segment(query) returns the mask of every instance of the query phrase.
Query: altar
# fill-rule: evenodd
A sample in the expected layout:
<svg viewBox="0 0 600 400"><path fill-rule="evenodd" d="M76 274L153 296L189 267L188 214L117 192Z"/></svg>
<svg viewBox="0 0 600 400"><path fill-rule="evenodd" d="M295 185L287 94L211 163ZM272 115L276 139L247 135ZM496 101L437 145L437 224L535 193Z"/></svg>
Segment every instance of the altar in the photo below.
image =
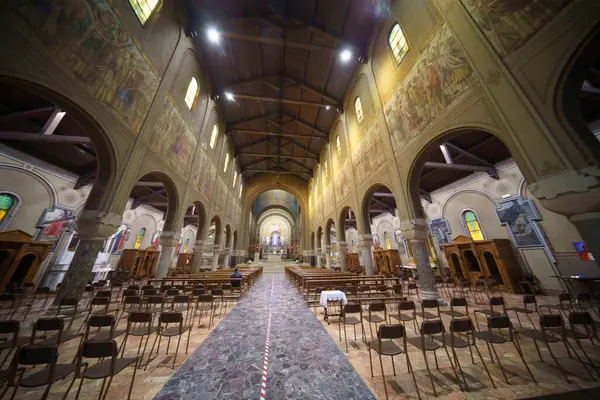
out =
<svg viewBox="0 0 600 400"><path fill-rule="evenodd" d="M270 261L281 261L282 259L282 258L281 254L268 254L267 260Z"/></svg>

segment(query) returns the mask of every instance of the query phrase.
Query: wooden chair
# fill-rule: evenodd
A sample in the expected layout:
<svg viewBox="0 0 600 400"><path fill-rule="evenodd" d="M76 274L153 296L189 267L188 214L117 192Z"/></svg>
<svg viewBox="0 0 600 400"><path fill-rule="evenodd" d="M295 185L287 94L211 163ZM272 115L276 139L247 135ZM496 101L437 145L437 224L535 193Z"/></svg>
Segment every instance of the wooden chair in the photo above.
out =
<svg viewBox="0 0 600 400"><path fill-rule="evenodd" d="M214 319L214 310L215 306L214 301L214 296L211 294L202 294L197 297L193 316L192 317L192 326L194 323L195 317L198 316L198 325L200 328L200 323L204 314L209 320L208 330L209 330Z"/></svg>
<svg viewBox="0 0 600 400"><path fill-rule="evenodd" d="M493 316L495 317L507 314L506 313L505 303L503 297L491 297L489 300L489 309L478 309L474 310L474 317L479 331L479 323L477 317L478 313L482 314L489 318ZM498 311L494 308L501 307L502 311Z"/></svg>
<svg viewBox="0 0 600 400"><path fill-rule="evenodd" d="M0 321L0 335L8 335L12 334L12 337L7 337L5 342L0 343L0 356L5 350L9 350L0 365L0 369L2 367L14 349L18 348L20 346L29 343L30 337L19 337L20 327L20 323L15 320L7 320L5 321Z"/></svg>
<svg viewBox="0 0 600 400"><path fill-rule="evenodd" d="M416 307L413 301L401 301L398 305L398 315L391 315L391 318L397 319L405 327L405 322L409 321L413 321L414 329L415 333L418 332L416 324ZM404 314L403 311L411 311L413 312L409 315Z"/></svg>
<svg viewBox="0 0 600 400"><path fill-rule="evenodd" d="M523 296L523 307L512 307L506 308L506 312L511 311L515 313L520 327L521 328L523 327L519 316L521 314L525 314L529 320L529 321L535 330L535 325L531 319L530 315L535 313L539 315L539 311L536 296L531 294L527 294ZM528 305L533 304L533 309L530 309Z"/></svg>
<svg viewBox="0 0 600 400"><path fill-rule="evenodd" d="M467 299L463 297L452 297L450 303L450 310L443 310L439 312L448 315L453 318L461 318L469 316L468 305ZM464 307L465 311L463 312L455 310L455 307Z"/></svg>
<svg viewBox="0 0 600 400"><path fill-rule="evenodd" d="M66 342L82 336L82 334L78 332L73 333L69 331L64 331L64 322L63 318L40 318L34 323L32 333L31 332L30 344L35 344L43 346L58 346ZM56 334L48 337L48 332L56 332ZM38 337L39 332L43 333L42 338ZM42 339L38 343L38 339Z"/></svg>
<svg viewBox="0 0 600 400"><path fill-rule="evenodd" d="M191 330L191 326L187 325L184 325L184 319L182 313L178 312L162 312L159 317L159 322L157 334L149 355L145 370L150 361L150 357L153 351L157 341L158 341L157 354L159 353L162 337L168 337L168 342L166 352L168 354L171 338L178 335L178 340L175 354L173 358L173 364L172 368L174 368L182 336L187 332L188 334L186 346L186 354L188 353ZM175 326L168 326L173 325Z"/></svg>
<svg viewBox="0 0 600 400"><path fill-rule="evenodd" d="M122 345L121 357L123 358L129 336L140 337L140 342L138 348L137 353L139 356L144 336L147 336L146 341L140 359L140 363L142 361L146 351L150 336L158 331L158 326L153 326L153 314L148 312L133 311L128 315L127 326L125 332L125 336Z"/></svg>
<svg viewBox="0 0 600 400"><path fill-rule="evenodd" d="M359 304L345 304L343 310L343 314L339 321L340 324L343 324L345 345L346 345L346 351L348 354L348 343L347 338L346 325L352 325L354 332L354 340L357 341L356 332L356 325L361 324L362 318L362 306ZM364 329L362 331L362 340L366 342ZM351 315L352 314L358 314L358 318Z"/></svg>
<svg viewBox="0 0 600 400"><path fill-rule="evenodd" d="M363 316L361 321L361 325L364 332L364 325L362 325L362 321L366 321L369 323L369 327L371 340L373 340L373 336L372 325L374 323L377 330L377 324L383 323L387 321L387 309L384 302L380 302L376 303L373 303L368 306L368 312L367 316ZM383 312L384 316L383 318L379 315L374 313Z"/></svg>

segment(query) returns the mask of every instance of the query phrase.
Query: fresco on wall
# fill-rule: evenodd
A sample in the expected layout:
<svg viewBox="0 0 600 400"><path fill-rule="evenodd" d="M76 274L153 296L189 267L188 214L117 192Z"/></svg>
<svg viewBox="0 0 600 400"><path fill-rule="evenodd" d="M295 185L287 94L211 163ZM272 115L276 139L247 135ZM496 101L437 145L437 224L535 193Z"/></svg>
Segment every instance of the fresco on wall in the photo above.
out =
<svg viewBox="0 0 600 400"><path fill-rule="evenodd" d="M7 8L20 17L24 24L20 25L24 35L31 39L39 41L53 61L65 67L71 78L73 78L98 100L107 105L138 134L158 86L158 81L155 73L123 26L111 8L112 1L96 0L45 1L27 0L10 0L3 3L0 9Z"/></svg>
<svg viewBox="0 0 600 400"><path fill-rule="evenodd" d="M534 221L540 220L540 216L531 200L527 200L520 197L515 197L500 201L500 208L495 209L501 224L507 226L512 237L516 247L539 247L544 246L541 236Z"/></svg>
<svg viewBox="0 0 600 400"><path fill-rule="evenodd" d="M323 191L323 207L324 215L329 215L334 209L335 204L333 192L332 185L327 185Z"/></svg>
<svg viewBox="0 0 600 400"><path fill-rule="evenodd" d="M420 56L406 77L394 92L393 96L384 108L385 115L390 128L392 144L397 154L408 142L420 133L455 100L475 83L473 71L469 63L454 37L452 37L447 26L443 25Z"/></svg>
<svg viewBox="0 0 600 400"><path fill-rule="evenodd" d="M212 190L213 184L216 174L216 168L208 156L202 150L198 155L197 165L194 172L194 178L193 180L196 190L202 194L206 199L210 200L212 197Z"/></svg>
<svg viewBox="0 0 600 400"><path fill-rule="evenodd" d="M291 211L294 216L298 217L298 201L293 195L286 191L277 189L269 190L264 192L259 195L253 204L253 214L258 215L265 207L276 206L280 206L286 208Z"/></svg>
<svg viewBox="0 0 600 400"><path fill-rule="evenodd" d="M236 224L240 224L241 223L240 218L241 220L241 208L239 204L236 204L235 209L235 213L234 220Z"/></svg>
<svg viewBox="0 0 600 400"><path fill-rule="evenodd" d="M572 0L461 0L478 25L497 52L502 55L507 55L522 46L528 39L545 25L567 5Z"/></svg>
<svg viewBox="0 0 600 400"><path fill-rule="evenodd" d="M363 137L353 150L352 155L352 160L356 181L360 183L364 182L367 177L374 173L385 164L386 160L381 133L379 127L379 122L375 119L367 129Z"/></svg>
<svg viewBox="0 0 600 400"><path fill-rule="evenodd" d="M215 212L219 213L223 213L225 211L225 207L227 198L227 185L219 178L215 185L215 193L214 206Z"/></svg>
<svg viewBox="0 0 600 400"><path fill-rule="evenodd" d="M149 149L159 155L161 159L173 168L182 178L187 179L189 172L191 158L197 143L197 138L194 136L171 99L167 98L164 106L156 122L153 134L149 144Z"/></svg>
<svg viewBox="0 0 600 400"><path fill-rule="evenodd" d="M346 159L338 169L335 180L334 180L336 199L338 203L345 199L350 193L350 179L348 171L349 163Z"/></svg>

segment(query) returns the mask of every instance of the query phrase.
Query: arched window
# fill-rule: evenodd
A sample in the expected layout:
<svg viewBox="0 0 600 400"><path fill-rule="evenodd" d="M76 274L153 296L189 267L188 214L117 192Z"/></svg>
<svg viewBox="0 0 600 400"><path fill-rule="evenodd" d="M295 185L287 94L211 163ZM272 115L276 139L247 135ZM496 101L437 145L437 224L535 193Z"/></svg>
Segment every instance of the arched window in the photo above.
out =
<svg viewBox="0 0 600 400"><path fill-rule="evenodd" d="M357 97L354 104L355 106L355 111L357 120L360 125L364 119L364 117L362 105L360 98L361 97Z"/></svg>
<svg viewBox="0 0 600 400"><path fill-rule="evenodd" d="M138 236L136 237L136 241L134 247L134 249L140 249L146 232L146 228L144 227L142 227L139 232Z"/></svg>
<svg viewBox="0 0 600 400"><path fill-rule="evenodd" d="M328 165L328 163L326 159L324 162L324 168L325 178L328 178L329 174Z"/></svg>
<svg viewBox="0 0 600 400"><path fill-rule="evenodd" d="M214 149L217 139L219 129L217 124L214 124L212 131L210 140L209 144L211 149Z"/></svg>
<svg viewBox="0 0 600 400"><path fill-rule="evenodd" d="M153 12L159 4L160 0L129 0L129 2L136 14L139 20L142 25L147 21Z"/></svg>
<svg viewBox="0 0 600 400"><path fill-rule="evenodd" d="M336 146L338 158L341 158L342 152L340 136L338 134L336 137Z"/></svg>
<svg viewBox="0 0 600 400"><path fill-rule="evenodd" d="M395 58L397 64L400 64L403 59L408 51L409 47L404 34L399 24L395 23L390 33L389 38L389 43Z"/></svg>
<svg viewBox="0 0 600 400"><path fill-rule="evenodd" d="M0 229L7 227L18 205L18 198L12 194L6 193L0 193Z"/></svg>
<svg viewBox="0 0 600 400"><path fill-rule="evenodd" d="M239 195L238 198L241 199L243 190L243 185L240 185Z"/></svg>
<svg viewBox="0 0 600 400"><path fill-rule="evenodd" d="M187 238L185 244L183 248L183 253L187 253L188 247L190 240L191 239Z"/></svg>
<svg viewBox="0 0 600 400"><path fill-rule="evenodd" d="M225 172L227 172L228 169L230 156L229 153L226 153L226 154L223 170Z"/></svg>
<svg viewBox="0 0 600 400"><path fill-rule="evenodd" d="M237 179L237 170L234 170L234 174L233 179L232 187L236 187L235 186Z"/></svg>
<svg viewBox="0 0 600 400"><path fill-rule="evenodd" d="M185 102L190 110L192 109L198 96L199 88L198 82L196 78L194 77L193 76L188 86L185 97Z"/></svg>
<svg viewBox="0 0 600 400"><path fill-rule="evenodd" d="M390 250L392 248L391 245L391 241L390 239L387 231L385 231L384 234L384 239L385 245L387 250Z"/></svg>
<svg viewBox="0 0 600 400"><path fill-rule="evenodd" d="M476 214L472 210L468 210L463 212L462 216L466 229L470 236L472 240L485 240L482 232L481 227Z"/></svg>

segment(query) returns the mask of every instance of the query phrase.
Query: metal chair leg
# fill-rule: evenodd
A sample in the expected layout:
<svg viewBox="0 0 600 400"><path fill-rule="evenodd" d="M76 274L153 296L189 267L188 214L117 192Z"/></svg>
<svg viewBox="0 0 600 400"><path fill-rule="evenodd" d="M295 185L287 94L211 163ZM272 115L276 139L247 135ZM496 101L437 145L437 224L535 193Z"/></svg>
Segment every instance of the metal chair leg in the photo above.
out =
<svg viewBox="0 0 600 400"><path fill-rule="evenodd" d="M378 352L380 364L382 375L384 390L386 399L388 399L388 395L386 383L385 378L385 374L383 366L381 353Z"/></svg>

